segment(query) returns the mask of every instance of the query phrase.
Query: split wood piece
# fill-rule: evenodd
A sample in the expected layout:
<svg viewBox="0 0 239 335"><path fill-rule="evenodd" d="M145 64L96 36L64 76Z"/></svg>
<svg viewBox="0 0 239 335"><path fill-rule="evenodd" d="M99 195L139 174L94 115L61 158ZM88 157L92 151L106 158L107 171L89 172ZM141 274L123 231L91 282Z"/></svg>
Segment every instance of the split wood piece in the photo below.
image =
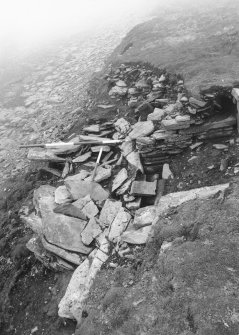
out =
<svg viewBox="0 0 239 335"><path fill-rule="evenodd" d="M27 158L30 160L42 161L59 162L65 162L65 159L57 156L51 151L49 150L34 148L33 148L29 150Z"/></svg>
<svg viewBox="0 0 239 335"><path fill-rule="evenodd" d="M154 203L155 206L159 204L160 199L163 195L165 186L165 180L161 179L157 181L157 186L156 195Z"/></svg>
<svg viewBox="0 0 239 335"><path fill-rule="evenodd" d="M100 159L102 155L103 151L103 147L101 147L99 152L95 167L92 175L92 181L94 181L97 170L98 164L99 166Z"/></svg>
<svg viewBox="0 0 239 335"><path fill-rule="evenodd" d="M140 196L154 196L156 193L157 181L152 182L142 181L134 181L132 184L130 193L133 195Z"/></svg>

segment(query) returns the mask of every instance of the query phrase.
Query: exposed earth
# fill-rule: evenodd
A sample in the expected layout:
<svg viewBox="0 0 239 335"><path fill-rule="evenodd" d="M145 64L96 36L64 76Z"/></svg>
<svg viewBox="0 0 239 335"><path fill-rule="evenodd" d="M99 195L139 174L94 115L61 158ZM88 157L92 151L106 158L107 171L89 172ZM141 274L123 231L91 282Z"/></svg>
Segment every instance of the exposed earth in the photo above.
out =
<svg viewBox="0 0 239 335"><path fill-rule="evenodd" d="M169 161L174 178L166 182L165 194L200 187L230 182L230 191L223 197L219 194L215 198L203 201L197 200L187 203L161 218L155 229L154 239L144 247L130 246L130 258L111 257L98 274L84 309L82 324L77 327L74 321L57 317L58 304L64 293L73 272L55 272L44 267L24 246L33 233L23 225L18 213L22 206L32 204L33 190L42 184L57 185L58 178L40 169L39 165L33 166L26 159L26 152L18 150L18 144L48 142L67 139L73 134L80 134L82 127L100 120L111 120L123 116L134 122L134 114L122 100L116 101L109 97L107 84L104 77L110 63L135 62L147 62L161 68L166 68L184 78L186 89L197 97L201 88L214 92L218 86L231 89L238 80L237 58L238 54L238 9L226 7L227 9L213 9L213 14L207 7L198 13L179 12L175 15L160 16L135 27L123 40L110 57L106 58L120 42L122 30L102 36L101 32L84 41L75 39L69 43L19 81L14 81L4 87L1 92L0 117L1 121L0 132L1 137L0 162L1 166L0 225L0 334L77 334L81 335L106 334L124 335L169 334L226 334L235 335L239 333L238 275L238 204L239 142L236 128L233 136L205 142L194 150L189 148ZM193 240L183 239L178 232L177 226L187 226L196 222L200 228ZM96 110L97 104L113 103L118 107L109 112ZM218 150L213 147L214 143L227 144L227 150ZM226 105L223 112L235 112L233 105ZM220 169L222 159L229 161L226 169ZM165 241L173 243L163 251L161 247ZM132 21L125 30L134 26ZM170 233L164 228L170 226ZM117 268L111 268L112 261ZM101 69L106 59L106 67Z"/></svg>

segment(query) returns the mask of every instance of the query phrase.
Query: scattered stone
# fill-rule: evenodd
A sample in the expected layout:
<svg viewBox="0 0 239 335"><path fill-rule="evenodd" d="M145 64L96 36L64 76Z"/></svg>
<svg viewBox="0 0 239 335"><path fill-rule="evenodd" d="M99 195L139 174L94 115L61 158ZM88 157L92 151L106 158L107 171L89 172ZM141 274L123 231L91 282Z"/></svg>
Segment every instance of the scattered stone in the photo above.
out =
<svg viewBox="0 0 239 335"><path fill-rule="evenodd" d="M189 164L190 163L198 158L198 156L193 156L189 159L188 160Z"/></svg>
<svg viewBox="0 0 239 335"><path fill-rule="evenodd" d="M41 218L42 222L42 233L45 237L49 243L53 244L67 250L72 251L79 252L85 254L89 254L91 248L86 247L82 242L80 234L86 226L86 221L79 219L67 216L61 214L53 213L56 206L55 201L55 188L51 186L47 185L43 185L34 191L34 200L33 200L37 214Z"/></svg>
<svg viewBox="0 0 239 335"><path fill-rule="evenodd" d="M109 91L109 96L114 97L114 96L118 96L122 97L126 95L128 90L127 87L123 87L115 86Z"/></svg>
<svg viewBox="0 0 239 335"><path fill-rule="evenodd" d="M145 101L142 103L136 108L135 113L135 114L140 116L140 120L142 121L146 121L149 114L153 113L154 109L150 103L146 101Z"/></svg>
<svg viewBox="0 0 239 335"><path fill-rule="evenodd" d="M117 120L114 125L116 130L122 135L126 136L130 130L131 128L131 127L130 123L123 118L121 118Z"/></svg>
<svg viewBox="0 0 239 335"><path fill-rule="evenodd" d="M131 194L135 196L154 196L156 193L157 181L155 180L154 182L140 181L135 181L132 183L130 195Z"/></svg>
<svg viewBox="0 0 239 335"><path fill-rule="evenodd" d="M108 237L110 241L112 241L121 235L125 229L126 229L131 218L131 216L122 206L117 213L111 225L109 235Z"/></svg>
<svg viewBox="0 0 239 335"><path fill-rule="evenodd" d="M71 181L75 181L76 182L84 180L84 179L90 175L90 172L85 170L81 170L78 174L72 176L68 176L65 180L65 182Z"/></svg>
<svg viewBox="0 0 239 335"><path fill-rule="evenodd" d="M72 205L76 207L77 209L81 211L89 218L91 218L97 215L99 211L98 208L91 199L90 195L89 194L85 196L85 197L78 200L72 203Z"/></svg>
<svg viewBox="0 0 239 335"><path fill-rule="evenodd" d="M223 150L228 149L228 146L223 144L213 144L213 148L217 149L218 150Z"/></svg>
<svg viewBox="0 0 239 335"><path fill-rule="evenodd" d="M137 245L146 244L147 241L151 230L151 228L150 226L146 226L137 230L129 230L124 232L121 236L121 240L122 242L126 242L130 244L135 244Z"/></svg>
<svg viewBox="0 0 239 335"><path fill-rule="evenodd" d="M91 217L87 225L84 230L83 230L81 234L82 240L82 241L85 245L89 246L95 238L96 237L102 232L100 227L98 223L97 223L95 218L93 217Z"/></svg>
<svg viewBox="0 0 239 335"><path fill-rule="evenodd" d="M100 125L96 124L97 125L93 125L83 128L84 131L88 133L99 133L100 131Z"/></svg>
<svg viewBox="0 0 239 335"><path fill-rule="evenodd" d="M127 182L125 182L117 189L116 194L119 196L125 194L129 189L131 185L133 179L131 178L127 180L125 181Z"/></svg>
<svg viewBox="0 0 239 335"><path fill-rule="evenodd" d="M72 199L70 194L65 186L66 185L63 185L56 188L55 193L55 203L57 204L61 204L68 203L72 202Z"/></svg>
<svg viewBox="0 0 239 335"><path fill-rule="evenodd" d="M63 203L54 208L54 213L64 214L65 215L77 218L84 220L87 220L87 218L85 214L78 208L72 204L67 203Z"/></svg>
<svg viewBox="0 0 239 335"><path fill-rule="evenodd" d="M42 242L44 248L50 252L66 260L71 263L78 265L80 265L81 264L83 260L82 256L79 256L78 254L71 252L65 250L47 242L45 238L42 236L41 242Z"/></svg>
<svg viewBox="0 0 239 335"><path fill-rule="evenodd" d="M95 182L91 182L79 180L79 178L74 178L74 176L73 175L70 179L66 178L65 180L65 184L67 189L71 195L74 201L84 197L89 194L92 199L92 200L101 202L107 199L109 195L109 193L101 187L101 185Z"/></svg>
<svg viewBox="0 0 239 335"><path fill-rule="evenodd" d="M220 167L220 171L222 171L222 172L226 170L227 170L228 166L228 158L224 158L226 159L222 159L221 162Z"/></svg>
<svg viewBox="0 0 239 335"><path fill-rule="evenodd" d="M98 108L105 110L111 109L115 107L116 106L112 104L110 105L106 105L100 104L102 105L97 105Z"/></svg>
<svg viewBox="0 0 239 335"><path fill-rule="evenodd" d="M151 225L155 218L156 214L156 210L155 206L149 206L138 209L135 213L135 215L133 225L136 228L141 228L145 226Z"/></svg>
<svg viewBox="0 0 239 335"><path fill-rule="evenodd" d="M137 198L133 201L129 202L126 204L126 208L132 211L138 210L139 209L141 205L142 199L143 198L139 197Z"/></svg>
<svg viewBox="0 0 239 335"><path fill-rule="evenodd" d="M203 142L198 142L190 146L190 149L193 150L197 148L203 144Z"/></svg>
<svg viewBox="0 0 239 335"><path fill-rule="evenodd" d="M152 121L143 121L145 122L140 122L136 123L133 127L133 130L129 133L129 137L132 139L138 139L136 138L147 136L154 132L154 125Z"/></svg>
<svg viewBox="0 0 239 335"><path fill-rule="evenodd" d="M139 152L138 151L134 151L130 153L125 157L129 164L138 170L141 171L142 174L144 171L143 165L142 165Z"/></svg>
<svg viewBox="0 0 239 335"><path fill-rule="evenodd" d="M184 96L185 97L183 97L179 100L182 102L188 102L188 98Z"/></svg>
<svg viewBox="0 0 239 335"><path fill-rule="evenodd" d="M168 180L169 179L173 179L174 177L172 171L170 169L169 164L164 164L163 167L162 175L162 179Z"/></svg>
<svg viewBox="0 0 239 335"><path fill-rule="evenodd" d="M113 192L119 188L124 182L127 178L128 177L127 170L124 168L120 170L120 171L115 178L113 182L112 188L112 192Z"/></svg>
<svg viewBox="0 0 239 335"><path fill-rule="evenodd" d="M91 147L91 151L95 153L98 152L100 152L101 148L103 149L103 152L109 152L111 150L109 146L105 145L106 146L93 146Z"/></svg>
<svg viewBox="0 0 239 335"><path fill-rule="evenodd" d="M91 151L90 151L86 153L75 158L75 160L74 158L72 162L75 163L80 163L84 162L90 158L91 156Z"/></svg>
<svg viewBox="0 0 239 335"><path fill-rule="evenodd" d="M101 227L110 227L116 215L119 211L122 206L122 204L120 201L116 201L108 199L107 199L101 211L99 219Z"/></svg>
<svg viewBox="0 0 239 335"><path fill-rule="evenodd" d="M123 200L126 202L131 202L135 200L135 197L131 195L126 194L123 196Z"/></svg>
<svg viewBox="0 0 239 335"><path fill-rule="evenodd" d="M116 85L119 87L127 87L127 85L124 81L120 80L116 82Z"/></svg>
<svg viewBox="0 0 239 335"><path fill-rule="evenodd" d="M106 168L99 166L98 168L97 166L96 174L94 180L95 182L99 182L98 183L111 177L111 173L112 169L111 167ZM86 178L85 181L91 181L92 177L90 176Z"/></svg>
<svg viewBox="0 0 239 335"><path fill-rule="evenodd" d="M147 120L156 121L161 121L164 117L166 115L166 111L162 109L156 108L155 108L153 112L154 113L152 113L148 115Z"/></svg>

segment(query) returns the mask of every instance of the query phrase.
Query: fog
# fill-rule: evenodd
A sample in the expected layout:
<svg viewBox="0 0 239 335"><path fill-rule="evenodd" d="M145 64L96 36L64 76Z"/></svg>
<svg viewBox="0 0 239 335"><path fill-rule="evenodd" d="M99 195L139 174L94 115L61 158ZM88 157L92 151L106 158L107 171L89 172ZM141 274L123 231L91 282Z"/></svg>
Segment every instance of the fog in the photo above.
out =
<svg viewBox="0 0 239 335"><path fill-rule="evenodd" d="M2 56L7 52L14 49L19 50L33 47L37 45L46 43L48 41L92 29L97 29L98 26L114 24L123 20L127 17L138 15L147 15L159 1L153 0L123 0L119 1L113 0L0 0L0 48Z"/></svg>
<svg viewBox="0 0 239 335"><path fill-rule="evenodd" d="M199 4L214 5L211 0L198 0L194 1L184 0L0 0L0 60L6 58L14 53L19 55L27 50L42 46L54 40L65 38L77 33L98 29L103 26L109 29L116 25L123 24L128 20L135 22L136 16L139 21L145 19L154 13L154 8L162 10L170 6L178 6L185 7ZM224 0L218 0L216 4Z"/></svg>

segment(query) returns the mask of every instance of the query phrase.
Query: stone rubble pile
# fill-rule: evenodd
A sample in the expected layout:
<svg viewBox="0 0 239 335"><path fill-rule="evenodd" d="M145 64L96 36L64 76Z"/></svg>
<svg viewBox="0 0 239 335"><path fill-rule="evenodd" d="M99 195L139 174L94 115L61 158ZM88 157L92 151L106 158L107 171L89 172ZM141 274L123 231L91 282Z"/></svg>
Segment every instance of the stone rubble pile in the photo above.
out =
<svg viewBox="0 0 239 335"><path fill-rule="evenodd" d="M214 100L201 101L187 97L182 80L178 79L176 83L165 73L156 76L146 69L133 66L128 67L121 65L116 71L112 71L106 78L109 83L109 94L115 101L124 99L140 120L133 125L125 118L120 117L116 120L89 125L84 128L84 134L75 136L67 143L59 142L53 144L46 149L38 148L30 148L28 156L29 160L45 161L49 163L48 169L61 178L57 187L43 185L34 192L33 201L35 212L22 214L21 219L35 234L26 245L45 266L58 270L68 269L75 270L65 295L59 305L59 316L74 319L80 322L83 305L97 272L114 253L121 257L130 250L128 246L145 244L152 234L152 227L157 223L159 216L187 201L198 198L204 199L229 189L229 184L220 185L163 195L165 180L175 178L168 163L171 156L181 153L187 147L195 148L203 143L191 144L195 140L231 134L236 123L235 116L211 122L207 121L206 113L216 113ZM152 205L145 205L149 199Z"/></svg>

